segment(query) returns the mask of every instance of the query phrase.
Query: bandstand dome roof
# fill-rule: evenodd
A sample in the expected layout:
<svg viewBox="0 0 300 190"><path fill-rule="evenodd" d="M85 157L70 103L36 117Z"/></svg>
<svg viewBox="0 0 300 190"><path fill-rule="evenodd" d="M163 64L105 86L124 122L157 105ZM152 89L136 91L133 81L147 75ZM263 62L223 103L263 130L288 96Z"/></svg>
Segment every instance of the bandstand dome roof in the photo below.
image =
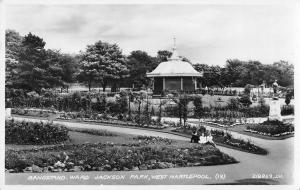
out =
<svg viewBox="0 0 300 190"><path fill-rule="evenodd" d="M195 70L191 64L185 61L182 61L182 58L179 57L176 50L175 45L174 46L172 56L165 62L161 62L152 72L148 73L147 72L147 77L162 77L181 76L201 77L203 76L203 73L200 73Z"/></svg>

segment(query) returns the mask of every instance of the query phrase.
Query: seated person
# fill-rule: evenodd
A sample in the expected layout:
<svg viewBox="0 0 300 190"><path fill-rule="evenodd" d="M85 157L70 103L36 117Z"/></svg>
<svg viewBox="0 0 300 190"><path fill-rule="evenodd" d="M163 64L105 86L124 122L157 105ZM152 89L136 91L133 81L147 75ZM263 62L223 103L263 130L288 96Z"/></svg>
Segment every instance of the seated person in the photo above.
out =
<svg viewBox="0 0 300 190"><path fill-rule="evenodd" d="M197 132L198 131L194 131L191 138L191 143L198 143L199 139Z"/></svg>
<svg viewBox="0 0 300 190"><path fill-rule="evenodd" d="M200 141L199 142L200 144L204 144L207 143L206 136L205 138L204 133L202 133L200 137Z"/></svg>
<svg viewBox="0 0 300 190"><path fill-rule="evenodd" d="M212 133L208 133L208 136L206 138L207 141L206 144L210 144L214 146L215 146L215 143L213 142L213 138L211 134Z"/></svg>

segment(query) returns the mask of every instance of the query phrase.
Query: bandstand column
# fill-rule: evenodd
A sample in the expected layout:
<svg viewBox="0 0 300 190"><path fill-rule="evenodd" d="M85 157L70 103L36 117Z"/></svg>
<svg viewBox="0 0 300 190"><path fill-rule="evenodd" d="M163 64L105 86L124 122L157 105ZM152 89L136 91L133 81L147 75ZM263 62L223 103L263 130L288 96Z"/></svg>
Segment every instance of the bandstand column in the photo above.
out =
<svg viewBox="0 0 300 190"><path fill-rule="evenodd" d="M183 90L183 78L181 76L181 90Z"/></svg>
<svg viewBox="0 0 300 190"><path fill-rule="evenodd" d="M163 77L163 90L165 90L165 77Z"/></svg>

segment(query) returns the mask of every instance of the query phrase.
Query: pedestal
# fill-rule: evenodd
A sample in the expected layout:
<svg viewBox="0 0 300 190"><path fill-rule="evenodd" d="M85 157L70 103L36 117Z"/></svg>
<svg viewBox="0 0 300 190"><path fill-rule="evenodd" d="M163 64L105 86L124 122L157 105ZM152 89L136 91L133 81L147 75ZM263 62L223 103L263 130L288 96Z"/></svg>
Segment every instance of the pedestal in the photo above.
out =
<svg viewBox="0 0 300 190"><path fill-rule="evenodd" d="M271 100L270 99L270 104L269 104L270 106L269 115L268 119L272 121L277 120L282 121L281 111L281 107L280 102L279 100L273 100L275 99Z"/></svg>

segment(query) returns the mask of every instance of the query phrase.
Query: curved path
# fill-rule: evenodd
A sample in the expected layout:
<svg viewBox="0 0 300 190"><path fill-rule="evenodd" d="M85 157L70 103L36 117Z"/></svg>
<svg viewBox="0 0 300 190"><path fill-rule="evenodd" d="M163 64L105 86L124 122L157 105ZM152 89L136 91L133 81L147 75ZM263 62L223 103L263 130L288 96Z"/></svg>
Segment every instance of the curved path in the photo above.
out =
<svg viewBox="0 0 300 190"><path fill-rule="evenodd" d="M32 176L33 174L20 173L16 174L6 174L6 183L9 184L170 184L201 184L238 183L245 184L253 180L256 182L261 182L271 184L293 184L293 175L294 165L293 161L294 155L294 138L290 138L283 140L268 140L252 137L250 139L256 144L267 149L270 153L267 155L260 155L252 154L218 146L221 151L230 155L237 159L240 163L236 164L212 166L189 167L181 168L174 168L154 170L134 171L98 172L81 172L38 174L39 175L64 175L67 179L72 175L90 175L90 180L65 180L61 181L51 180L43 180L33 181L27 180L27 176ZM140 129L120 127L116 127L98 124L79 123L71 122L55 121L53 122L63 124L69 127L99 129L104 129L109 131L137 135L148 135L180 140L188 140L190 139L177 135ZM125 179L116 180L108 179L93 179L98 175L124 175ZM280 178L273 179L253 179L255 174L272 174L273 176L280 175ZM148 178L142 179L130 179L130 175L148 175ZM173 175L185 175L195 175L187 179L182 179L189 176L181 176L181 178L172 179L168 178ZM41 119L33 119L18 117L14 117L15 120L41 121ZM235 137L246 139L251 137L237 133L231 132ZM167 179L151 179L155 175L167 175ZM219 179L215 176L219 174L225 174L225 179ZM209 179L200 179L204 175L208 175Z"/></svg>

